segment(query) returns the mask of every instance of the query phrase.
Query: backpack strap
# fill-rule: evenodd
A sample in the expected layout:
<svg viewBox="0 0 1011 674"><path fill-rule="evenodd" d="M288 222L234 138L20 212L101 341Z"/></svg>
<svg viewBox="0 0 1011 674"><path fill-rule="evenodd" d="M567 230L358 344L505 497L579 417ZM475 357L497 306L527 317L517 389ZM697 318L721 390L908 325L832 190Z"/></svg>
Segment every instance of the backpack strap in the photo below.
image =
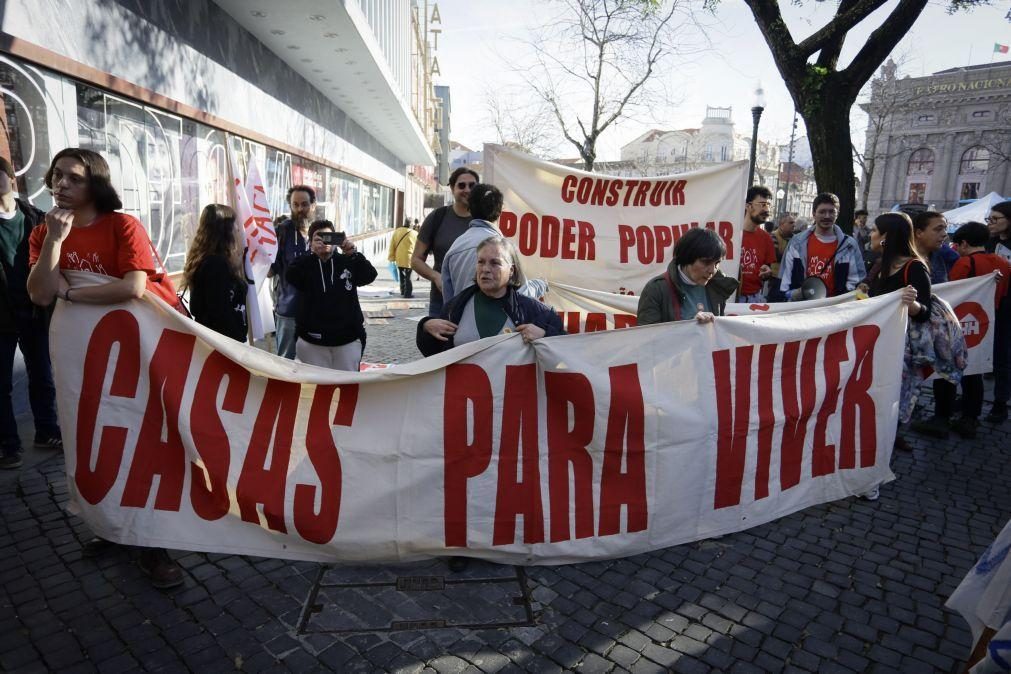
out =
<svg viewBox="0 0 1011 674"><path fill-rule="evenodd" d="M671 294L671 301L674 314L674 321L681 321L682 310L680 297L676 289L668 272L664 271L663 277L666 282Z"/></svg>

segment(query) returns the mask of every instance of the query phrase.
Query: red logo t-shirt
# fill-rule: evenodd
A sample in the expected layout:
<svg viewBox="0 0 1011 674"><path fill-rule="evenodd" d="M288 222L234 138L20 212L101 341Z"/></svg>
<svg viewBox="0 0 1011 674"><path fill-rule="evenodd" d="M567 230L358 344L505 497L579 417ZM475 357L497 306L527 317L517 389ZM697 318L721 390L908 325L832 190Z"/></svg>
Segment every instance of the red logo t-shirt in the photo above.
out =
<svg viewBox="0 0 1011 674"><path fill-rule="evenodd" d="M762 282L759 276L760 268L764 265L773 265L776 261L776 254L774 242L769 234L763 230L757 229L753 231L743 231L740 253L740 267L741 295L753 295L761 290Z"/></svg>
<svg viewBox="0 0 1011 674"><path fill-rule="evenodd" d="M84 271L119 278L132 271L144 271L148 274L147 288L173 306L179 302L170 281L156 269L151 241L142 224L134 217L117 212L99 215L90 225L83 227L73 227L61 246L59 268L63 270ZM37 261L47 233L47 227L44 222L34 228L29 239L29 264L34 265Z"/></svg>
<svg viewBox="0 0 1011 674"><path fill-rule="evenodd" d="M806 276L818 276L825 283L828 296L832 296L834 292L834 275L832 271L834 267L834 260L829 264L839 243L834 239L828 243L820 241L813 232L808 239L807 246L808 261Z"/></svg>

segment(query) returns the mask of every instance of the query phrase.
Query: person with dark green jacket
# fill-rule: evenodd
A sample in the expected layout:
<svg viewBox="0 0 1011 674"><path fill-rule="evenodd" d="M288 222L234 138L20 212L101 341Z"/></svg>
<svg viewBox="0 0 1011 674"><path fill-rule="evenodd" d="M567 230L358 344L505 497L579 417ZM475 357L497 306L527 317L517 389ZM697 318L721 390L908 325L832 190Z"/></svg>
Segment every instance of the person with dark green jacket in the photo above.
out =
<svg viewBox="0 0 1011 674"><path fill-rule="evenodd" d="M680 238L673 251L673 258L665 273L650 280L641 292L637 312L637 324L642 325L693 319L700 323L711 322L716 315L723 315L728 298L735 293L738 287L738 281L723 275L717 268L726 253L725 244L713 230L695 227Z"/></svg>

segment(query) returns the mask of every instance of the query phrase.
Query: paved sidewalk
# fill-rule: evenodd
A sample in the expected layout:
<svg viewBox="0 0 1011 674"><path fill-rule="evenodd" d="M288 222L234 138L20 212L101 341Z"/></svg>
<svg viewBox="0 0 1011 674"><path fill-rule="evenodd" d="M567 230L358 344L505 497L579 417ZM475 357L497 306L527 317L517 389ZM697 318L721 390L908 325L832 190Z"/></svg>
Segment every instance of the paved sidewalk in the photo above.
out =
<svg viewBox="0 0 1011 674"><path fill-rule="evenodd" d="M955 672L970 648L968 626L942 604L1011 514L1007 470L1011 463L1010 423L1000 426L984 425L977 440L930 441L908 434L915 451L895 454L892 467L898 479L882 488L878 503L852 498L813 508L740 533L618 560L553 567L515 567L476 563L454 574L442 560L419 564L345 567L230 555L172 552L185 569L186 585L170 593L152 589L135 564L136 551L120 547L97 559L82 558L81 544L91 536L85 525L65 512L67 495L62 456L31 451L24 469L0 474L0 670L10 672L232 671L451 672L535 671L732 672ZM389 363L413 359L417 309L407 308L370 324L365 360ZM364 309L380 309L386 300L368 300ZM30 436L30 418L22 428Z"/></svg>

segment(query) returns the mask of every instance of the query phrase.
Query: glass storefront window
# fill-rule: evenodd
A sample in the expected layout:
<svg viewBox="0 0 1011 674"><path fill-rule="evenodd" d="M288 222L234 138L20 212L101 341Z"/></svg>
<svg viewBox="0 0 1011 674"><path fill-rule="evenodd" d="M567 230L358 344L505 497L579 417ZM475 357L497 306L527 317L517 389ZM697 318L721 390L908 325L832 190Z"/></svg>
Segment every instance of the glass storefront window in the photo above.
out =
<svg viewBox="0 0 1011 674"><path fill-rule="evenodd" d="M53 205L43 179L52 156L64 147L80 146L100 152L109 163L114 183L124 204L123 211L138 218L147 228L159 254L169 272L180 271L201 210L208 203L231 203L228 150L236 151L240 168L255 160L265 184L268 206L275 216L287 214L286 192L292 184L308 184L317 191L317 216L330 219L351 236L392 226L393 190L284 152L64 77L0 55L0 113L6 126L8 148L17 176L18 191L45 210Z"/></svg>

